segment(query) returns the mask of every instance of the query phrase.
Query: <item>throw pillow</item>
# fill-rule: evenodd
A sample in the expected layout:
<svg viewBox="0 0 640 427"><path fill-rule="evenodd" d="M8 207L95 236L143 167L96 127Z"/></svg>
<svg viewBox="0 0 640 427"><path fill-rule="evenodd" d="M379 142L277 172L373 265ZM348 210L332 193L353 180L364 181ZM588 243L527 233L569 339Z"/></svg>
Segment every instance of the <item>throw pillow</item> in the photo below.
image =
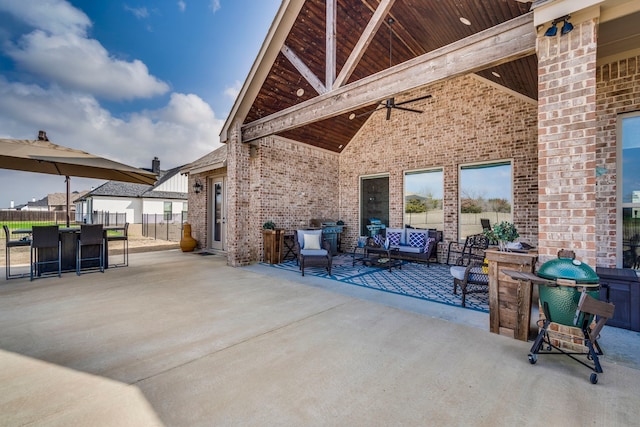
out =
<svg viewBox="0 0 640 427"><path fill-rule="evenodd" d="M310 250L317 249L321 249L320 244L320 235L318 234L304 234L304 244L303 248L306 249Z"/></svg>
<svg viewBox="0 0 640 427"><path fill-rule="evenodd" d="M387 235L390 245L397 246L401 245L400 244L401 237L401 233L399 232L388 232Z"/></svg>
<svg viewBox="0 0 640 427"><path fill-rule="evenodd" d="M488 274L488 261L485 257L484 262L484 264L487 264L482 266L482 270L483 274Z"/></svg>
<svg viewBox="0 0 640 427"><path fill-rule="evenodd" d="M432 242L435 242L435 239L431 237L430 237L426 239L425 244L423 248L423 253L428 253L429 247Z"/></svg>
<svg viewBox="0 0 640 427"><path fill-rule="evenodd" d="M378 247L382 246L384 242L382 235L378 234L377 233L374 237L374 244Z"/></svg>
<svg viewBox="0 0 640 427"><path fill-rule="evenodd" d="M424 247L425 243L425 234L423 233L410 232L409 235L409 242L410 246L415 247Z"/></svg>

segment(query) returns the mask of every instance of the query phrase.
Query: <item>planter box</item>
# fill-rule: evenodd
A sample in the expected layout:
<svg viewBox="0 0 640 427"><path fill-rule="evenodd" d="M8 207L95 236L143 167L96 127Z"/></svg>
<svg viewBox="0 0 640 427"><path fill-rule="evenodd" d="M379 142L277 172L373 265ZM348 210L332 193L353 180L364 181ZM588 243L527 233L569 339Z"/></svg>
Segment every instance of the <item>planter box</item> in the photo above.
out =
<svg viewBox="0 0 640 427"><path fill-rule="evenodd" d="M282 262L284 242L284 229L277 229L275 230L262 230L263 234L263 261L272 264L278 264Z"/></svg>
<svg viewBox="0 0 640 427"><path fill-rule="evenodd" d="M489 296L490 328L491 332L512 337L519 340L528 341L531 316L532 284L529 280L517 280L504 273L503 270L513 270L526 273L534 273L537 254L533 253L524 253L502 252L488 249L485 254L489 268Z"/></svg>

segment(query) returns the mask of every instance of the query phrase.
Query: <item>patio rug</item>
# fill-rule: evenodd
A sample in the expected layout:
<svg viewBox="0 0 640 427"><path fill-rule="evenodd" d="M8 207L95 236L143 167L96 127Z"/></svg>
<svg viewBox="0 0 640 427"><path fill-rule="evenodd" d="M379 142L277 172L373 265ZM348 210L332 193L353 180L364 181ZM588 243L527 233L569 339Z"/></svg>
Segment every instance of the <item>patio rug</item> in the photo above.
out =
<svg viewBox="0 0 640 427"><path fill-rule="evenodd" d="M342 254L333 257L332 272L330 277L325 269L318 267L305 267L305 274L335 280L346 284L360 286L438 303L460 307L461 295L453 295L453 278L449 272L449 266L441 264L431 264L428 268L426 264L404 261L401 269L392 268L392 272L385 268L364 266L357 262L353 267L351 254ZM468 294L466 300L466 308L487 313L489 312L488 293L478 293L476 294ZM300 272L295 260L288 260L280 264L274 264L262 263L267 266L288 271Z"/></svg>

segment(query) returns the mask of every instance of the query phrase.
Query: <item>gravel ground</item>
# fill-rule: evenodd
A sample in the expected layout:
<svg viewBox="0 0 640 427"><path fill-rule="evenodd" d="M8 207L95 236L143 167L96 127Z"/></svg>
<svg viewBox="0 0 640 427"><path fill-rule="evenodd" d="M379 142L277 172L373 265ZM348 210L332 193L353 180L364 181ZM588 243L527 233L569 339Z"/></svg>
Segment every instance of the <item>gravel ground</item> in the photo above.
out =
<svg viewBox="0 0 640 427"><path fill-rule="evenodd" d="M174 249L179 248L179 242L174 242L138 236L129 235L129 252L132 253ZM11 265L29 264L30 254L29 247L11 248ZM0 266L5 267L5 255L6 247L4 239L0 239ZM121 242L114 242L112 248L110 248L109 253L111 255L121 254L123 250L123 246Z"/></svg>

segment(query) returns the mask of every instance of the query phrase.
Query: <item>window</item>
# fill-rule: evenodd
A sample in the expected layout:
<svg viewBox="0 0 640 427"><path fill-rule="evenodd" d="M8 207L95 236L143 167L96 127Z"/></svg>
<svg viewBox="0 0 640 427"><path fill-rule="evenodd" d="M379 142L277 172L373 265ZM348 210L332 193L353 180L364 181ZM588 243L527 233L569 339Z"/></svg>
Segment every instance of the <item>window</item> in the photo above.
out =
<svg viewBox="0 0 640 427"><path fill-rule="evenodd" d="M164 205L164 211L163 209L164 215L164 220L167 221L171 221L172 219L172 202L166 202L165 200Z"/></svg>
<svg viewBox="0 0 640 427"><path fill-rule="evenodd" d="M618 131L619 149L619 155L618 166L621 170L618 176L618 186L620 193L617 201L622 215L621 230L618 234L622 240L622 268L639 268L640 254L640 169L638 165L640 161L640 111L620 116Z"/></svg>
<svg viewBox="0 0 640 427"><path fill-rule="evenodd" d="M513 221L512 208L512 167L510 161L485 164L480 164L461 166L459 184L459 230L460 238L464 239L469 235L482 232L481 219L489 219L490 225L504 221Z"/></svg>
<svg viewBox="0 0 640 427"><path fill-rule="evenodd" d="M406 172L404 182L404 224L416 228L427 228L443 230L444 221L443 208L443 169L435 169L433 170Z"/></svg>

